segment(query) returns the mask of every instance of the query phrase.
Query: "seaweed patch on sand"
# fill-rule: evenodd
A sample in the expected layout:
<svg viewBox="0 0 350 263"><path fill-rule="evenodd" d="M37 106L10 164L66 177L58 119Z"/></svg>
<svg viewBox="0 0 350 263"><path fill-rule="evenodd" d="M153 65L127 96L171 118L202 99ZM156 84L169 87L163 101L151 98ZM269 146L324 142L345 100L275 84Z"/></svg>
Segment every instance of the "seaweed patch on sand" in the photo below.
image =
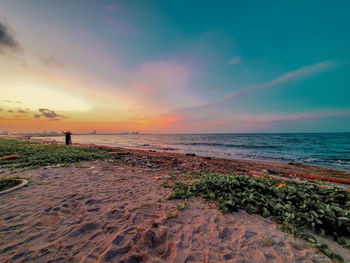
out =
<svg viewBox="0 0 350 263"><path fill-rule="evenodd" d="M22 183L22 181L18 179L12 178L0 178L0 192L7 190L18 185Z"/></svg>
<svg viewBox="0 0 350 263"><path fill-rule="evenodd" d="M103 150L91 148L87 148L72 146L39 144L39 143L28 141L22 141L0 138L0 168L14 169L19 168L37 168L52 165L66 165L83 161L101 160L109 157L108 153ZM10 156L13 158L8 158Z"/></svg>
<svg viewBox="0 0 350 263"><path fill-rule="evenodd" d="M291 233L308 241L316 248L334 260L344 262L341 257L329 250L328 246L324 244L319 244L315 238L309 234L303 233L302 229L307 229L312 230L322 236L328 235L333 237L337 242L347 248L350 248L350 215L349 208L350 194L342 189L336 189L322 188L311 183L300 183L289 181L279 180L267 177L254 178L246 175L240 175L207 173L201 176L199 181L195 181L190 183L176 182L173 186L174 192L170 195L169 199L183 199L185 200L191 196L201 196L206 199L215 201L219 209L226 213L236 211L241 208L249 213L256 213L277 223L282 225L281 230Z"/></svg>

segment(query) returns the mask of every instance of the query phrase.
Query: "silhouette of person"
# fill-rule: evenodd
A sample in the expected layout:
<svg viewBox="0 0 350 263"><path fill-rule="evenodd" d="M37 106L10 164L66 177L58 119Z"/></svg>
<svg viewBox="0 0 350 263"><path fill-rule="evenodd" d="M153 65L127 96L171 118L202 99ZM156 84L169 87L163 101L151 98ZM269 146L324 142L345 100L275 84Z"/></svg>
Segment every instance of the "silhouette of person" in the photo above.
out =
<svg viewBox="0 0 350 263"><path fill-rule="evenodd" d="M67 145L72 144L71 135L73 134L69 131L66 132L62 131L63 134L65 134L65 144Z"/></svg>

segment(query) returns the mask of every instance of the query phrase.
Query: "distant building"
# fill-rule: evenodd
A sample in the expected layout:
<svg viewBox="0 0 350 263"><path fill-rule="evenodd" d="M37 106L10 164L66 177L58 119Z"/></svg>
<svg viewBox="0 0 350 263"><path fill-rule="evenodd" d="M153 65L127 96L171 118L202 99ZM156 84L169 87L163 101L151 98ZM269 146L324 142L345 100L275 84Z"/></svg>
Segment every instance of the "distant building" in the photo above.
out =
<svg viewBox="0 0 350 263"><path fill-rule="evenodd" d="M6 135L4 136L9 135L9 132L8 131L4 131L0 134L2 135Z"/></svg>
<svg viewBox="0 0 350 263"><path fill-rule="evenodd" d="M49 132L43 132L38 134L38 135L47 136L57 136L57 132L56 131L53 131Z"/></svg>
<svg viewBox="0 0 350 263"><path fill-rule="evenodd" d="M92 135L96 135L97 134L96 130L93 131L88 134Z"/></svg>

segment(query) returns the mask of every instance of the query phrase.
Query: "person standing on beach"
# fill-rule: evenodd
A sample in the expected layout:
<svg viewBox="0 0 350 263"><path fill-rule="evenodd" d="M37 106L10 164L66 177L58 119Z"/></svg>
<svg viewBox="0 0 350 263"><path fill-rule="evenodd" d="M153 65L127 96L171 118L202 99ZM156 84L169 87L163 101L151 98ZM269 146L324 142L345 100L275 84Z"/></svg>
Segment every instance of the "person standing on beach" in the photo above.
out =
<svg viewBox="0 0 350 263"><path fill-rule="evenodd" d="M69 131L66 132L62 131L63 134L65 134L65 141L66 145L68 145L72 144L71 135L73 134Z"/></svg>

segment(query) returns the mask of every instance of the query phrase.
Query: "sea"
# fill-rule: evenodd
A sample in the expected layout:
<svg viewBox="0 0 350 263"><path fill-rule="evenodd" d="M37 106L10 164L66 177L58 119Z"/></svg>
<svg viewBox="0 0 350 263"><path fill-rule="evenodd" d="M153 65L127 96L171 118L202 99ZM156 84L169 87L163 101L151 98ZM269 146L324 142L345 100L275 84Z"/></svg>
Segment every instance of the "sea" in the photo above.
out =
<svg viewBox="0 0 350 263"><path fill-rule="evenodd" d="M100 145L117 146L131 148L137 148L162 151L167 151L185 153L192 153L199 155L251 160L270 161L304 164L343 169L350 169L350 133L247 133L241 134L236 133L232 134L127 134L105 135L73 135L72 138L73 143L91 143ZM47 137L47 139L65 142L63 137Z"/></svg>

